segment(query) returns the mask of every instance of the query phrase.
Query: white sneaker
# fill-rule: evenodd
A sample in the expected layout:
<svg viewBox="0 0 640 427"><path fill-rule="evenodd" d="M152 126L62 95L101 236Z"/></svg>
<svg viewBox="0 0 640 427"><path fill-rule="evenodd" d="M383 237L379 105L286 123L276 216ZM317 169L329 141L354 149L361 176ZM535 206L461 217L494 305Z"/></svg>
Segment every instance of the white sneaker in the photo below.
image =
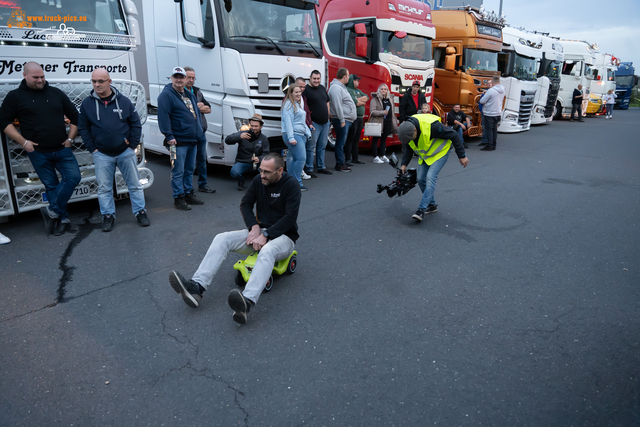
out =
<svg viewBox="0 0 640 427"><path fill-rule="evenodd" d="M389 163L389 159L385 156L387 155L384 156L380 159L386 163Z"/></svg>
<svg viewBox="0 0 640 427"><path fill-rule="evenodd" d="M311 178L311 176L305 173L304 170L303 170L301 174L301 178L304 180L312 179Z"/></svg>
<svg viewBox="0 0 640 427"><path fill-rule="evenodd" d="M10 243L11 241L10 239L1 233L0 234L0 245L2 245Z"/></svg>
<svg viewBox="0 0 640 427"><path fill-rule="evenodd" d="M373 159L373 163L375 163L379 164L384 163L382 159L379 159L381 158L377 156Z"/></svg>

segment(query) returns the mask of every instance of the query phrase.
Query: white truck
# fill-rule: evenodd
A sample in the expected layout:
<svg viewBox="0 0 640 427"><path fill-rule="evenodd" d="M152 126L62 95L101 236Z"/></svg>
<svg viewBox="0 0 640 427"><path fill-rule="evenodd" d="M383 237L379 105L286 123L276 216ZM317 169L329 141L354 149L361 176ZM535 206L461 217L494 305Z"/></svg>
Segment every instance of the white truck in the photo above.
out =
<svg viewBox="0 0 640 427"><path fill-rule="evenodd" d="M538 35L526 32L510 27L504 27L503 32L503 50L498 56L498 68L501 72L501 83L505 88L505 101L501 121L497 130L503 133L511 133L525 131L530 129L532 115L535 105L536 93L540 91L537 75L539 62L542 57L541 46Z"/></svg>
<svg viewBox="0 0 640 427"><path fill-rule="evenodd" d="M563 48L564 60L561 72L561 81L557 103L557 110L555 118L567 117L571 114L573 91L581 84L583 87L583 116L586 115L587 105L589 101L590 89L590 84L592 77L591 67L595 64L595 51L591 44L584 41L560 40Z"/></svg>
<svg viewBox="0 0 640 427"><path fill-rule="evenodd" d="M543 34L538 34L542 45L542 58L539 65L538 74L539 90L536 96L535 106L532 116L532 124L540 124L549 123L553 120L556 110L557 101L561 80L560 76L564 58L563 48L560 42Z"/></svg>
<svg viewBox="0 0 640 427"><path fill-rule="evenodd" d="M590 86L591 93L603 96L610 90L616 90L615 72L617 65L612 62L612 55L608 54L604 54L597 51L595 53L595 62L592 68L592 78Z"/></svg>
<svg viewBox="0 0 640 427"><path fill-rule="evenodd" d="M308 80L312 70L318 70L326 81L326 70L315 7L318 0L290 0L284 1L240 0L142 0L144 39L148 76L150 113L143 130L145 137L145 149L160 153L169 153L163 145L164 137L159 131L157 116L153 114L153 107L157 107L157 97L170 80L171 70L177 66L191 66L196 72L196 83L211 106L212 112L207 115L207 161L214 164L234 165L238 145L225 145L225 137L240 130L254 113L261 114L265 123L262 132L268 137L272 150L286 148L282 141L280 110L285 90L300 76Z"/></svg>
<svg viewBox="0 0 640 427"><path fill-rule="evenodd" d="M131 0L65 0L56 2L24 1L0 2L0 103L8 92L18 87L23 77L23 67L26 62L35 61L42 65L46 79L50 84L64 91L78 109L93 88L90 81L92 71L102 66L109 71L115 87L133 102L143 122L146 118L146 97L144 87L136 81L136 71L132 52L136 48L137 10ZM2 139L2 150L0 154L0 220L27 211L37 209L47 204L45 190L21 146L0 132ZM72 147L80 167L82 177L70 202L97 198L97 185L92 157L86 150L79 135ZM144 151L142 141L137 151L140 181L144 189L150 187L154 180L153 172L145 167ZM114 198L126 196L129 191L118 170L114 190Z"/></svg>

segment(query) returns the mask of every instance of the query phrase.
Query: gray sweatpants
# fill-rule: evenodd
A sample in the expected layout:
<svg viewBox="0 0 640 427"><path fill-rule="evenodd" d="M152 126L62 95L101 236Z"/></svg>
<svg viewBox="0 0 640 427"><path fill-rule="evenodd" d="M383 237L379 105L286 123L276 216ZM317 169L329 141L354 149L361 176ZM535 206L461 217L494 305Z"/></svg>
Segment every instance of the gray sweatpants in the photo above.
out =
<svg viewBox="0 0 640 427"><path fill-rule="evenodd" d="M214 276L227 256L229 252L233 252L248 255L254 252L253 247L245 243L250 231L245 229L217 234L192 279L197 282L206 289L210 285ZM256 303L264 289L273 269L275 262L285 259L291 254L295 247L295 243L286 235L282 235L277 238L269 241L260 251L248 282L243 292L244 297Z"/></svg>

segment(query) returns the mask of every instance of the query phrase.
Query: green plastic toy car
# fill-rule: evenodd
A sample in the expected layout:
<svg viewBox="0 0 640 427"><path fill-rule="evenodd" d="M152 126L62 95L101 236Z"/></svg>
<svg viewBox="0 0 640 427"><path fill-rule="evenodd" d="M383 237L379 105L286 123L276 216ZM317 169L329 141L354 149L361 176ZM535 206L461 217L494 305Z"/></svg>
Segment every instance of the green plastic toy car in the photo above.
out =
<svg viewBox="0 0 640 427"><path fill-rule="evenodd" d="M235 282L237 286L241 287L245 286L249 279L256 262L259 251L255 251L244 260L240 260L235 263L233 268L237 270L235 278ZM264 293L270 291L273 285L273 274L281 275L284 274L293 274L297 268L297 251L294 250L286 259L275 262L272 272L264 289Z"/></svg>

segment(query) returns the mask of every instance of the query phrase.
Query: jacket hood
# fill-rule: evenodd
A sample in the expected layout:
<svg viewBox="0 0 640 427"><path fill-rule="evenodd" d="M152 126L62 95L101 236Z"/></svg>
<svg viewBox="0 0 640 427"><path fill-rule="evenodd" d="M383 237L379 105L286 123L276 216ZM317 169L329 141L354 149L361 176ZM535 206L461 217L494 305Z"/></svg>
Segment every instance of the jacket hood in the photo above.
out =
<svg viewBox="0 0 640 427"><path fill-rule="evenodd" d="M112 92L111 96L107 102L107 104L111 103L115 101L116 105L116 109L118 112L120 118L122 121L122 111L120 108L118 101L122 96L118 90L112 86L110 86ZM93 89L90 93L90 97L95 101L97 120L100 120L100 110L99 108L100 104L104 102L99 95Z"/></svg>
<svg viewBox="0 0 640 427"><path fill-rule="evenodd" d="M23 79L20 84L19 87L21 89L33 92L43 92L48 90L50 86L49 85L48 81L45 81L45 84L42 90L37 89L33 89L27 85L26 80L27 79Z"/></svg>
<svg viewBox="0 0 640 427"><path fill-rule="evenodd" d="M498 92L498 93L503 94L505 93L505 89L503 85L499 84L492 87L494 89Z"/></svg>
<svg viewBox="0 0 640 427"><path fill-rule="evenodd" d="M356 90L354 83L354 79L353 75L350 75L349 78L349 80L346 86L349 88Z"/></svg>

